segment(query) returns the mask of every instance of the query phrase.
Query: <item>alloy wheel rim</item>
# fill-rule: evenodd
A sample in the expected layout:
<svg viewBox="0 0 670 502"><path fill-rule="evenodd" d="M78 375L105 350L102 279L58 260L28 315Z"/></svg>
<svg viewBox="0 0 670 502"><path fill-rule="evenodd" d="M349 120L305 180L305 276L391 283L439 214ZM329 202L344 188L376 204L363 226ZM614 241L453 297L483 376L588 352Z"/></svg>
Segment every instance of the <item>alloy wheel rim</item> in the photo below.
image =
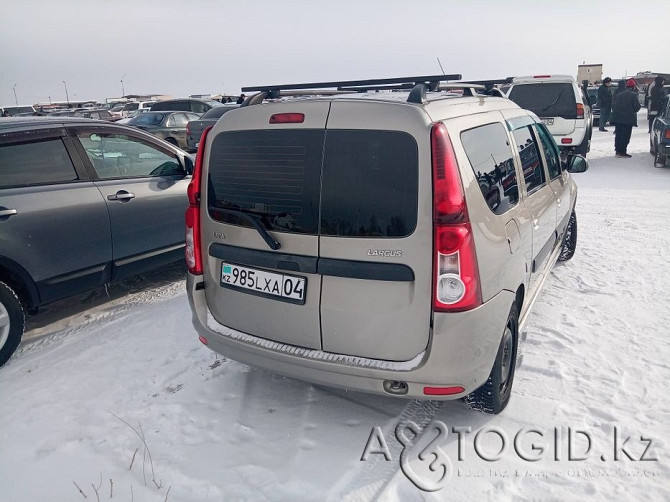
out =
<svg viewBox="0 0 670 502"><path fill-rule="evenodd" d="M4 305L0 302L0 348L4 347L9 335L11 324L9 316L9 313Z"/></svg>

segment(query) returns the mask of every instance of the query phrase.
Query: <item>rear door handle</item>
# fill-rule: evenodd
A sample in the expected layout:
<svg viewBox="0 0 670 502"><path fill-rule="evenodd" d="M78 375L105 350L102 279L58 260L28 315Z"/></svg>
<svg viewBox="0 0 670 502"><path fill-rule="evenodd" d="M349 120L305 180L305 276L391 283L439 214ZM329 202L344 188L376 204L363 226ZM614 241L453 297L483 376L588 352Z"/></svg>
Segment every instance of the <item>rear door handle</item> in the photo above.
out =
<svg viewBox="0 0 670 502"><path fill-rule="evenodd" d="M127 202L135 197L136 196L132 193L124 190L119 190L116 194L108 195L107 198L108 200L113 201L117 200L123 202Z"/></svg>
<svg viewBox="0 0 670 502"><path fill-rule="evenodd" d="M3 209L1 210L0 211L0 218L4 217L8 217L19 213L18 212L16 209Z"/></svg>

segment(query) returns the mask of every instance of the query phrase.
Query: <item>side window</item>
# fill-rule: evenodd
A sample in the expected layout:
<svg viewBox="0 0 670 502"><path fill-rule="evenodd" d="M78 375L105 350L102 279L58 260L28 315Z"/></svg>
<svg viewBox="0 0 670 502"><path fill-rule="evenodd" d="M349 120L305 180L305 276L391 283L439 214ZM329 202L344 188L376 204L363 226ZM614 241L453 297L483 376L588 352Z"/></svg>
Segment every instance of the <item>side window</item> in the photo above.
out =
<svg viewBox="0 0 670 502"><path fill-rule="evenodd" d="M513 131L513 135L516 143L522 166L523 174L525 180L527 193L531 193L545 184L545 179L544 170L540 158L538 147L529 127L523 127Z"/></svg>
<svg viewBox="0 0 670 502"><path fill-rule="evenodd" d="M0 188L18 186L59 183L73 181L78 179L76 172L69 155L62 140L58 138L38 142L4 145L0 146Z"/></svg>
<svg viewBox="0 0 670 502"><path fill-rule="evenodd" d="M166 127L175 127L177 126L177 122L176 117L177 119L178 114L173 114L169 116L167 121L166 123Z"/></svg>
<svg viewBox="0 0 670 502"><path fill-rule="evenodd" d="M193 102L191 105L190 110L196 113L201 114L205 112L207 107L203 104L198 102Z"/></svg>
<svg viewBox="0 0 670 502"><path fill-rule="evenodd" d="M142 177L176 175L184 175L183 170L176 157L169 155L137 138L126 135L110 133L80 133L79 138L99 178L104 179L134 177Z"/></svg>
<svg viewBox="0 0 670 502"><path fill-rule="evenodd" d="M175 114L170 118L174 121L172 127L185 127L188 121L187 118L186 114L182 113L177 113L179 114Z"/></svg>
<svg viewBox="0 0 670 502"><path fill-rule="evenodd" d="M557 148L551 135L549 134L544 125L536 124L534 126L536 133L540 140L546 161L550 179L554 179L561 175L561 169L560 156Z"/></svg>
<svg viewBox="0 0 670 502"><path fill-rule="evenodd" d="M491 210L496 214L502 214L518 203L519 197L518 185L512 149L504 126L499 123L493 123L465 131L461 135L461 141L474 172L484 199Z"/></svg>

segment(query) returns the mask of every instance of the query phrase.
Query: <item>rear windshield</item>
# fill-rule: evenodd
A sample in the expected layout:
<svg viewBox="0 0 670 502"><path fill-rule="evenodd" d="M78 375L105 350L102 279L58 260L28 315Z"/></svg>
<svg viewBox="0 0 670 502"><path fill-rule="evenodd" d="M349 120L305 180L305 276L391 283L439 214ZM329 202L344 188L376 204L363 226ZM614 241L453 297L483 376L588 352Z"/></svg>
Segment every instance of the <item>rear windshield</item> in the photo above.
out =
<svg viewBox="0 0 670 502"><path fill-rule="evenodd" d="M237 225L250 226L247 220L233 213L239 211L256 215L267 229L301 234L358 237L399 237L409 235L416 227L418 171L418 148L412 136L398 131L336 130L235 131L221 133L214 140L210 155L209 186L209 214L216 220Z"/></svg>
<svg viewBox="0 0 670 502"><path fill-rule="evenodd" d="M200 119L204 120L207 119L217 119L221 117L225 113L238 107L222 106L218 106L211 109L201 116Z"/></svg>
<svg viewBox="0 0 670 502"><path fill-rule="evenodd" d="M568 119L573 119L577 118L576 109L576 102L572 84L567 83L552 83L518 84L513 86L508 97L521 107L531 111L540 117L560 117Z"/></svg>

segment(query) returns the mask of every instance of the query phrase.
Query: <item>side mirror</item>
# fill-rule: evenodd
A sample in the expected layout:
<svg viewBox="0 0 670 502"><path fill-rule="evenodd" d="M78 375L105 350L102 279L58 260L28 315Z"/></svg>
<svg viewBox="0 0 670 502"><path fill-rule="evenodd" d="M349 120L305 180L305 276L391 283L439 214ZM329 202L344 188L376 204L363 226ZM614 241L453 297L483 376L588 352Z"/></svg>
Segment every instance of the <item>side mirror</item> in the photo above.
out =
<svg viewBox="0 0 670 502"><path fill-rule="evenodd" d="M567 170L571 173L581 173L587 171L588 167L588 163L584 156L573 154L568 156L567 163Z"/></svg>
<svg viewBox="0 0 670 502"><path fill-rule="evenodd" d="M193 159L191 155L185 155L181 158L183 159L182 161L184 169L187 175L192 175L194 170L194 163Z"/></svg>

